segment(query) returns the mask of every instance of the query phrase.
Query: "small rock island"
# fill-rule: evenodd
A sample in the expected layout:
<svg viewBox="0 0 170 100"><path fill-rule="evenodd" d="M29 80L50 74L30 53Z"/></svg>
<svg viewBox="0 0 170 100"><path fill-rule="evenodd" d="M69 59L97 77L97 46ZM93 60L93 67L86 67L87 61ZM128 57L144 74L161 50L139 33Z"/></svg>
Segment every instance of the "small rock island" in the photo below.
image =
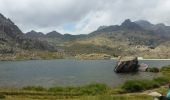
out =
<svg viewBox="0 0 170 100"><path fill-rule="evenodd" d="M139 71L146 72L159 72L159 69L157 68L149 68L149 66L148 65L143 63L141 64L139 64L138 57L118 57L118 61L115 68L114 69L115 72L118 73L122 73L135 72Z"/></svg>

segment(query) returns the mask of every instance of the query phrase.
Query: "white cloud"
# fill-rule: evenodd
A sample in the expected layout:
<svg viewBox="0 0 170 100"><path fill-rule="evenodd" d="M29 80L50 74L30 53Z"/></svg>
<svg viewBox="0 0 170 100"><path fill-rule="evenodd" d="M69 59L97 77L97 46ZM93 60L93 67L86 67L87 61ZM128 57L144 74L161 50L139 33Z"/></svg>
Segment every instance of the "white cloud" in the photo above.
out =
<svg viewBox="0 0 170 100"><path fill-rule="evenodd" d="M33 29L39 31L47 32L53 30L58 30L59 32L77 34L86 34L94 30L98 27L102 25L110 25L119 24L124 20L128 18L133 19L131 20L145 19L150 21L154 23L162 22L168 24L166 25L170 25L170 1L168 0L0 0L0 12L6 16L10 18L25 32ZM75 30L74 31L66 30L63 25L74 23Z"/></svg>

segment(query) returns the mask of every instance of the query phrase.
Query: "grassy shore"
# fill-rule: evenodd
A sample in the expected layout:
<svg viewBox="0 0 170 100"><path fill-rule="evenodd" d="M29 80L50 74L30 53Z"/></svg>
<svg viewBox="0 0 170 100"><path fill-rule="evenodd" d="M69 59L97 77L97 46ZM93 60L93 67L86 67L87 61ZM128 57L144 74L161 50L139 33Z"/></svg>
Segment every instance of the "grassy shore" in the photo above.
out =
<svg viewBox="0 0 170 100"><path fill-rule="evenodd" d="M94 87L91 89L87 87L85 90L79 89L83 91L82 95L77 92L76 93L72 92L69 90L71 92L68 92L68 88L64 88L67 90L64 92L59 92L59 90L55 91L41 90L37 89L35 90L13 89L0 89L0 98L6 100L145 100L151 100L154 98L145 94L130 93L122 94L117 94L110 92L113 90L97 90L99 89L94 90ZM92 94L90 94L88 93L92 93ZM95 94L93 94L93 93L97 93Z"/></svg>

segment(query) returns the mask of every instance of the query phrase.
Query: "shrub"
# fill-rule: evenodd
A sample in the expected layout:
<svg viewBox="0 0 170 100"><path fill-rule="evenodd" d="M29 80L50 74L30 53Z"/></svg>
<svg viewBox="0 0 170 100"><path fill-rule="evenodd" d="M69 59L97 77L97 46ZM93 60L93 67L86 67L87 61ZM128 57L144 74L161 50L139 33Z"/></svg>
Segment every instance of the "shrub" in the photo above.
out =
<svg viewBox="0 0 170 100"><path fill-rule="evenodd" d="M26 90L39 91L45 91L46 89L40 86L26 86L28 87L24 87L21 89Z"/></svg>
<svg viewBox="0 0 170 100"><path fill-rule="evenodd" d="M153 67L154 68L149 68L148 71L151 72L158 73L160 71L159 68Z"/></svg>
<svg viewBox="0 0 170 100"><path fill-rule="evenodd" d="M164 74L163 75L167 76L168 78L170 75L169 71L170 73L170 65L167 66L163 67L162 67L160 71Z"/></svg>
<svg viewBox="0 0 170 100"><path fill-rule="evenodd" d="M149 89L159 87L159 84L154 81L148 80L129 80L127 81L123 84L122 89L127 92L139 92L140 91Z"/></svg>
<svg viewBox="0 0 170 100"><path fill-rule="evenodd" d="M123 85L122 87L125 91L129 92L133 92L140 91L144 89L143 86L143 85L140 81L140 84L138 81L132 80L128 80L130 81L126 81Z"/></svg>
<svg viewBox="0 0 170 100"><path fill-rule="evenodd" d="M82 89L80 87L80 92L83 94L88 95L92 95L101 94L105 92L106 92L107 88L108 89L107 85L103 84L91 84L89 85L83 86Z"/></svg>
<svg viewBox="0 0 170 100"><path fill-rule="evenodd" d="M49 88L48 91L53 92L64 92L65 88L64 90L64 87L51 87L53 88Z"/></svg>
<svg viewBox="0 0 170 100"><path fill-rule="evenodd" d="M4 99L6 97L4 95L0 94L0 99Z"/></svg>
<svg viewBox="0 0 170 100"><path fill-rule="evenodd" d="M169 78L164 76L165 77L158 77L153 79L154 81L160 85L163 85L169 83L170 79Z"/></svg>

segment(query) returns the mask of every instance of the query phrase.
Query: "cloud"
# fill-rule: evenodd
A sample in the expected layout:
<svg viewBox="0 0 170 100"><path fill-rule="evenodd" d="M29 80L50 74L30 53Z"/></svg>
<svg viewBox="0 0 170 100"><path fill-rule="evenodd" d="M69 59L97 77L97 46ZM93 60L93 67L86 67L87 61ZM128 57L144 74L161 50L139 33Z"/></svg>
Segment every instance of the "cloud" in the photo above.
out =
<svg viewBox="0 0 170 100"><path fill-rule="evenodd" d="M51 0L0 0L0 12L11 19L25 32L33 29L38 31L49 32L47 31L55 30L63 33L80 34L87 34L96 29L100 26L103 25L109 25L120 24L124 19L129 18L133 20L144 19L148 20L154 23L162 22L168 24L166 25L170 25L170 1L168 0L106 0Z"/></svg>

